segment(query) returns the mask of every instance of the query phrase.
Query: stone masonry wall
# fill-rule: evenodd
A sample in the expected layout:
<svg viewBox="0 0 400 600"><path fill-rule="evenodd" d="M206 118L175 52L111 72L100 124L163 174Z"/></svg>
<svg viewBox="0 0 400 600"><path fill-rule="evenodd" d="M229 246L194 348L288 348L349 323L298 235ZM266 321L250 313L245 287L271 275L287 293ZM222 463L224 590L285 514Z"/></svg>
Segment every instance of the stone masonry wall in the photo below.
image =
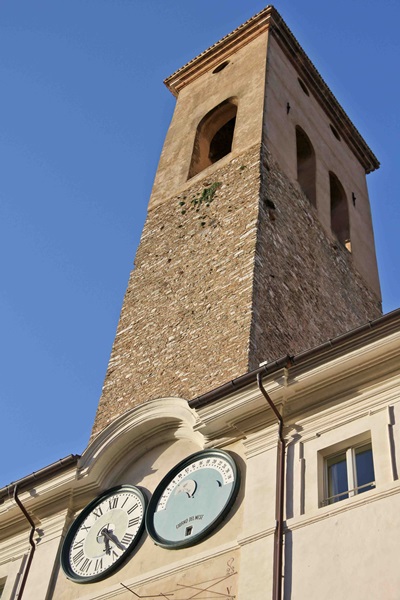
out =
<svg viewBox="0 0 400 600"><path fill-rule="evenodd" d="M287 354L294 354L313 347L382 315L380 301L368 288L354 267L351 254L322 228L315 210L296 184L291 183L268 154L264 147L262 153L260 207L257 248L255 263L253 316L249 363L249 370L255 368L263 361L276 359Z"/></svg>
<svg viewBox="0 0 400 600"><path fill-rule="evenodd" d="M186 189L178 196L169 198L149 211L125 297L124 302L93 430L94 436L116 417L132 407L154 398L176 396L191 399L247 371L251 320L252 287L260 184L260 148L258 144L227 164Z"/></svg>
<svg viewBox="0 0 400 600"><path fill-rule="evenodd" d="M354 268L351 254L325 232L310 204L297 185L290 182L264 149L260 160L260 149L257 145L187 188L180 195L169 198L149 211L126 294L93 430L94 436L116 417L134 406L155 398L177 396L189 399L206 392L258 366L261 362L300 352L365 323L381 314L380 303Z"/></svg>

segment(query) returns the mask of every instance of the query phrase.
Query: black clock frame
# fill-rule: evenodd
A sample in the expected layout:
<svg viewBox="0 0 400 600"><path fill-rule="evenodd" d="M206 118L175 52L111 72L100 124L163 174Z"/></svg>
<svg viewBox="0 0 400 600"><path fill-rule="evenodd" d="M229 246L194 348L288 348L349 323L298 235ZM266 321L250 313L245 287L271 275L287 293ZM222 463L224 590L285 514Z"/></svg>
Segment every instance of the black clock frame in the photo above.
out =
<svg viewBox="0 0 400 600"><path fill-rule="evenodd" d="M224 519L230 510L237 496L240 486L240 473L235 461L232 456L228 452L218 449L207 449L195 453L187 457L174 466L158 484L149 502L146 513L145 520L145 524L147 532L156 544L166 549L180 549L195 545L207 537ZM234 483L229 497L225 505L219 514L200 532L189 539L176 542L165 539L158 534L154 525L154 521L153 517L158 503L167 486L179 472L193 462L203 458L205 459L210 457L217 457L222 458L228 462L232 468L234 473Z"/></svg>
<svg viewBox="0 0 400 600"><path fill-rule="evenodd" d="M99 581L106 578L120 567L131 554L134 549L137 545L143 533L145 526L145 517L148 504L147 498L139 488L131 485L125 484L108 489L93 500L85 507L71 525L64 540L61 552L60 560L61 566L64 572L69 579L77 583L91 583ZM77 531L89 514L102 502L116 493L125 490L130 491L134 490L142 502L143 508L143 516L142 521L136 535L124 553L107 569L100 574L84 577L78 575L71 569L69 557L70 548Z"/></svg>

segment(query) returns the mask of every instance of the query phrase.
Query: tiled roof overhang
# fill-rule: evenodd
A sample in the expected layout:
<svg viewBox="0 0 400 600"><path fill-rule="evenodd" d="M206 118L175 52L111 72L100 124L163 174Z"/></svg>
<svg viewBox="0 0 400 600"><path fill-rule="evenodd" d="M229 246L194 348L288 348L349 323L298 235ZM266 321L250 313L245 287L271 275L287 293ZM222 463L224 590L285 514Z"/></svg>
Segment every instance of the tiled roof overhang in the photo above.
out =
<svg viewBox="0 0 400 600"><path fill-rule="evenodd" d="M206 50L170 76L164 82L170 91L177 97L181 90L206 72L210 71L226 60L233 54L267 30L276 40L287 57L291 62L308 88L324 109L328 117L351 149L367 173L379 168L379 162L324 81L319 73L279 14L273 6L268 6L263 10Z"/></svg>

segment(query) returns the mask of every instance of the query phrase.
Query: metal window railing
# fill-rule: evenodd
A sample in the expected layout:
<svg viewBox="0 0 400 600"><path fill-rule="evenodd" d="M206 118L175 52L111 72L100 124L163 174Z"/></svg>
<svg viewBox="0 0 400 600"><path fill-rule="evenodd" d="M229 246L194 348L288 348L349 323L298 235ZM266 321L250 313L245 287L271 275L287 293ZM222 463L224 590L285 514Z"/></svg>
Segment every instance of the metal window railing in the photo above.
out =
<svg viewBox="0 0 400 600"><path fill-rule="evenodd" d="M331 504L335 502L350 496L353 496L358 494L360 490L365 490L365 488L375 488L375 481L370 482L354 488L326 498L321 502L321 506L326 506Z"/></svg>

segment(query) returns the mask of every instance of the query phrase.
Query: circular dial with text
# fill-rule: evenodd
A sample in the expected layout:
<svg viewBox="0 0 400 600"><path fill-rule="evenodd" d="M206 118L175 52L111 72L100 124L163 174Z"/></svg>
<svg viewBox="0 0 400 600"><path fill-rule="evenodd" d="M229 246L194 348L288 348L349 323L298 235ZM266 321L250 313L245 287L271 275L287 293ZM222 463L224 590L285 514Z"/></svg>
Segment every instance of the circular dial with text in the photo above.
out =
<svg viewBox="0 0 400 600"><path fill-rule="evenodd" d="M158 545L167 548L183 548L197 543L207 535L220 523L229 510L236 496L239 486L239 476L237 468L232 456L221 450L206 450L191 455L174 467L160 483L156 489L150 501L146 517L146 527L149 534Z"/></svg>
<svg viewBox="0 0 400 600"><path fill-rule="evenodd" d="M69 578L80 583L90 582L102 579L119 567L136 545L143 531L146 500L141 491L134 486L124 485L109 490L86 506L71 526L63 545L61 557L61 564L64 571Z"/></svg>

